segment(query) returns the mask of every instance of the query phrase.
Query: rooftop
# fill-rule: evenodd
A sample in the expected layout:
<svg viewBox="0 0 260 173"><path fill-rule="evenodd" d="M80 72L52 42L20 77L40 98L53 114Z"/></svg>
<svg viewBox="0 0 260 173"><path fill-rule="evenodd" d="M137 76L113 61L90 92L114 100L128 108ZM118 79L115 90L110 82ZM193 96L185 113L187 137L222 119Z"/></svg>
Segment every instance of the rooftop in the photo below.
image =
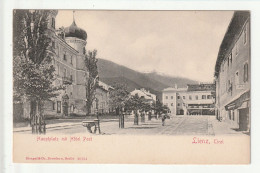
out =
<svg viewBox="0 0 260 173"><path fill-rule="evenodd" d="M202 83L200 84L188 84L187 87L188 85L188 90L186 91L214 91L215 89L215 84L210 83L212 84L206 84Z"/></svg>

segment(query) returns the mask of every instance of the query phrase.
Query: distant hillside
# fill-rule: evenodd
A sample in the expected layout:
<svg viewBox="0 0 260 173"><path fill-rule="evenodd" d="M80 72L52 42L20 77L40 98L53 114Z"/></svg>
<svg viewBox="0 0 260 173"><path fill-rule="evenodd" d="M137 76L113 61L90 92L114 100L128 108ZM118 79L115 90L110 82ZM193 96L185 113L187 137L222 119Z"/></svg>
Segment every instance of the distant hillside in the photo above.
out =
<svg viewBox="0 0 260 173"><path fill-rule="evenodd" d="M100 78L101 81L109 85L113 86L113 84L117 83L121 83L126 84L127 88L128 91L130 92L134 90L135 89L145 88L142 86L133 81L121 76L121 77L105 78ZM158 98L161 99L161 91L154 90L153 88L149 87L144 87L148 90L152 93L157 95Z"/></svg>
<svg viewBox="0 0 260 173"><path fill-rule="evenodd" d="M141 73L126 67L107 60L102 59L98 59L98 68L100 80L110 85L112 85L115 83L123 83L127 85L128 91L131 91L135 89L135 88L139 89L140 88L145 88L158 96L159 99L161 99L161 92L163 89L176 84L180 87L184 87L188 84L190 84L199 83L197 82L189 79L177 77L172 77L155 73Z"/></svg>
<svg viewBox="0 0 260 173"><path fill-rule="evenodd" d="M98 65L99 75L100 79L107 78L113 78L118 80L119 78L121 79L126 78L125 80L134 82L138 85L145 88L152 88L155 90L160 91L165 88L169 86L158 81L152 79L148 76L147 76L143 73L138 72L128 68L124 66L119 65L110 61L102 59L99 59L98 61Z"/></svg>
<svg viewBox="0 0 260 173"><path fill-rule="evenodd" d="M162 74L159 74L155 72L151 72L153 73L146 73L145 75L149 77L151 79L153 79L164 84L168 86L170 86L174 87L176 83L178 87L179 88L186 87L188 83L189 84L198 84L199 82L197 81L185 78L178 77L174 77Z"/></svg>

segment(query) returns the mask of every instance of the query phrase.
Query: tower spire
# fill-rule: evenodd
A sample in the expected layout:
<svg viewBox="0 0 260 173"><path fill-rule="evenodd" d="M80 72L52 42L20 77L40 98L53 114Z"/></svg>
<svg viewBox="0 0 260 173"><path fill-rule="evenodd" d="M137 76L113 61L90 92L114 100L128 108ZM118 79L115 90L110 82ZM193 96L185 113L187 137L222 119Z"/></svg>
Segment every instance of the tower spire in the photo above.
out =
<svg viewBox="0 0 260 173"><path fill-rule="evenodd" d="M73 10L73 21L75 24L75 10Z"/></svg>

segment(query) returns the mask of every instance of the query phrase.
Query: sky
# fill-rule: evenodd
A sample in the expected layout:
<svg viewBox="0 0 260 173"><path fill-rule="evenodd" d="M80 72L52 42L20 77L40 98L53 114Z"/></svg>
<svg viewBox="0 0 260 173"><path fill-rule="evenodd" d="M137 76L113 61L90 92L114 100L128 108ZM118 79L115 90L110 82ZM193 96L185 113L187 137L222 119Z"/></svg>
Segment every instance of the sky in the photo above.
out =
<svg viewBox="0 0 260 173"><path fill-rule="evenodd" d="M233 11L104 11L94 11L78 10L74 13L77 26L85 30L88 35L86 48L89 50L97 49L98 53L98 58L106 59L135 70L142 72L155 72L173 76L183 77L203 82L212 82L214 78L214 70L219 48L233 14ZM56 19L56 28L70 26L73 20L73 14L72 10L59 10Z"/></svg>

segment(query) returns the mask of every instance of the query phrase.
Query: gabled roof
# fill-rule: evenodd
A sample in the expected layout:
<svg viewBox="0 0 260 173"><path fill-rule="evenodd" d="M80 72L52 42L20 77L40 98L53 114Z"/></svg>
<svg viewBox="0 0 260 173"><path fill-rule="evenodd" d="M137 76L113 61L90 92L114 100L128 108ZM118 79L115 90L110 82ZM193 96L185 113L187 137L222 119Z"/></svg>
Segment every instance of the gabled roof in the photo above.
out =
<svg viewBox="0 0 260 173"><path fill-rule="evenodd" d="M229 53L234 41L236 41L243 28L243 27L246 22L249 17L250 19L250 12L248 11L235 11L232 18L224 37L220 46L218 55L215 67L215 71L214 76L217 77L218 77L220 68L222 62L225 58L225 56Z"/></svg>

